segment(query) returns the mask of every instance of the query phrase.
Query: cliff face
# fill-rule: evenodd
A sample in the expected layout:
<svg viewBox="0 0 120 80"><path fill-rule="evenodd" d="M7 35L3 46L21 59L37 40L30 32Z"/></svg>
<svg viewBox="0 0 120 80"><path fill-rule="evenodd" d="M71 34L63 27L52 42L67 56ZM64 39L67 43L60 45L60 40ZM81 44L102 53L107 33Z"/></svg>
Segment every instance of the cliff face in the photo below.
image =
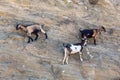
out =
<svg viewBox="0 0 120 80"><path fill-rule="evenodd" d="M97 4L92 5L86 0L0 0L0 80L119 80L120 78L120 22L120 0L99 0ZM84 49L83 53L83 57L84 61L80 62L78 54L70 56L68 65L62 65L63 53L63 48L62 43L75 43L80 42L79 33L79 29L92 28L98 28L99 24L105 26L107 32L101 34L97 41L98 45L94 46L92 40L89 40L88 49L89 47L90 53L94 56L91 60ZM38 41L35 41L27 45L27 39L26 34L22 31L16 31L15 28L17 24L22 24L26 25L35 24L45 24L44 28L47 33L49 38L48 40L43 40L45 39L44 35L40 33Z"/></svg>

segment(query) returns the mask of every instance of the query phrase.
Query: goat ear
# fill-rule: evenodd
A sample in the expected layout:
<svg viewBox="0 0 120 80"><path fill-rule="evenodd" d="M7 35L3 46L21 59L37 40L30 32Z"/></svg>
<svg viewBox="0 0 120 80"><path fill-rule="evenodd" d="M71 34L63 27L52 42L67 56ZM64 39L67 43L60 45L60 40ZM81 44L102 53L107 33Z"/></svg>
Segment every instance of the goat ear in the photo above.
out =
<svg viewBox="0 0 120 80"><path fill-rule="evenodd" d="M105 33L106 31L106 30L104 26L101 26L101 27L104 31Z"/></svg>
<svg viewBox="0 0 120 80"><path fill-rule="evenodd" d="M16 25L16 30L20 29L19 28L19 26L18 28L19 24Z"/></svg>

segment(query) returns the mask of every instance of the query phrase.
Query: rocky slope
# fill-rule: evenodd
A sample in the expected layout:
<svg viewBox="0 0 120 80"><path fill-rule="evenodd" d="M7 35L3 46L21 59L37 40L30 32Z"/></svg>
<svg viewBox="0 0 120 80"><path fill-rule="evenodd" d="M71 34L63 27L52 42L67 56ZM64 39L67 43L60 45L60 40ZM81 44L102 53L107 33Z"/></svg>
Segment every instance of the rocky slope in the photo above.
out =
<svg viewBox="0 0 120 80"><path fill-rule="evenodd" d="M0 80L120 80L120 24L120 0L99 0L97 4L91 4L86 0L0 0ZM87 55L85 49L83 57L85 62L80 62L78 54L70 56L68 65L62 65L63 54L63 50L62 43L75 43L80 42L79 33L78 29L93 28L98 28L99 25L102 25L106 27L107 31L106 33L102 33L100 37L97 41L98 45L94 46L91 39L88 46L90 53L94 56L92 59ZM49 40L44 40L44 35L40 34L38 41L27 44L27 40L25 32L15 30L16 25L20 23L25 25L36 24L45 24L44 30L48 33Z"/></svg>

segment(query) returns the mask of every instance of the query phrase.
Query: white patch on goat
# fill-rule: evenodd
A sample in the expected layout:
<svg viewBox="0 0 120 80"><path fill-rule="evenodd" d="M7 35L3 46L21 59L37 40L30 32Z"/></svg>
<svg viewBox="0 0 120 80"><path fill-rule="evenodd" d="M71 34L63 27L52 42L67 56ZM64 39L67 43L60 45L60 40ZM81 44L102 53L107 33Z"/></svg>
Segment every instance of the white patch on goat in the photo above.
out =
<svg viewBox="0 0 120 80"><path fill-rule="evenodd" d="M80 52L81 48L81 46L76 46L71 44L71 47L70 47L72 51L71 50L71 54L73 54L79 52Z"/></svg>

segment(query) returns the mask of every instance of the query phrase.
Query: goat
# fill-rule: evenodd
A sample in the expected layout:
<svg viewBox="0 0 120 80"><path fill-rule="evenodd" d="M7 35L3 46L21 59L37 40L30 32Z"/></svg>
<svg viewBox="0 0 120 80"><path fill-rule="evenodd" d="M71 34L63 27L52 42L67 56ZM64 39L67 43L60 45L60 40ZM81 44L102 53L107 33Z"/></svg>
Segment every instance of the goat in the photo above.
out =
<svg viewBox="0 0 120 80"><path fill-rule="evenodd" d="M34 25L26 26L19 24L16 26L16 30L19 30L20 29L26 32L27 33L28 41L27 43L30 43L30 39L32 42L33 40L32 36L31 38L32 34L35 34L36 36L34 40L37 40L38 38L38 32L40 32L41 30L42 34L43 32L46 37L46 40L48 38L47 34L43 29L42 27L45 25Z"/></svg>
<svg viewBox="0 0 120 80"><path fill-rule="evenodd" d="M94 42L95 46L96 44L96 39L99 34L101 34L102 31L106 32L106 31L105 27L102 26L98 29L89 29L79 30L81 34L81 38L93 38Z"/></svg>
<svg viewBox="0 0 120 80"><path fill-rule="evenodd" d="M63 64L66 62L68 65L68 59L71 54L79 53L80 57L80 60L83 61L81 54L82 55L83 46L86 46L87 44L87 39L86 38L82 39L82 42L81 43L69 44L65 44L67 45L63 44L64 48L64 53ZM90 55L89 51L86 47L87 53L88 54L89 54L91 58L93 56L91 55Z"/></svg>

